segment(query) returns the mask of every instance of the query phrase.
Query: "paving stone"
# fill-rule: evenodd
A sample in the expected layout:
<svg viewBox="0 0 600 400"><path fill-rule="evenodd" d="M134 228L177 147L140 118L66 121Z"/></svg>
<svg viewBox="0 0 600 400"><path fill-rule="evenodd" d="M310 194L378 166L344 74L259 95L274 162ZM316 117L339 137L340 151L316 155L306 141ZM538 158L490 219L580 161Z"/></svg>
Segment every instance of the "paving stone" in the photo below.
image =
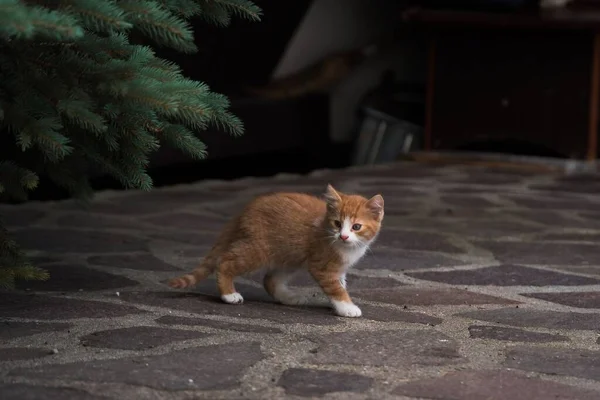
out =
<svg viewBox="0 0 600 400"><path fill-rule="evenodd" d="M478 207L480 208L493 207L497 205L484 198L474 195L467 196L453 195L445 195L441 197L441 201L446 204L452 207Z"/></svg>
<svg viewBox="0 0 600 400"><path fill-rule="evenodd" d="M480 187L468 185L462 186L442 187L437 190L443 194L477 194L496 193L501 191L504 192L503 188L499 188L494 186L490 186Z"/></svg>
<svg viewBox="0 0 600 400"><path fill-rule="evenodd" d="M185 244L188 244L200 246L212 246L219 232L216 231L209 233L174 231L161 231L163 232L151 233L147 233L147 237L158 240L163 240Z"/></svg>
<svg viewBox="0 0 600 400"><path fill-rule="evenodd" d="M385 303L399 305L427 306L434 305L470 305L493 304L519 304L517 302L507 299L456 289L433 289L411 288L400 288L396 289L387 289L363 291L353 291L354 296L365 300Z"/></svg>
<svg viewBox="0 0 600 400"><path fill-rule="evenodd" d="M478 285L501 286L572 286L600 284L600 280L597 279L532 268L516 265L501 265L497 266L466 270L444 271L414 272L405 274L414 278L457 285Z"/></svg>
<svg viewBox="0 0 600 400"><path fill-rule="evenodd" d="M369 254L353 267L353 269L364 270L372 269L377 270L383 269L398 272L409 270L442 267L448 267L462 265L464 262L436 253L428 252L406 251L400 252L393 252L383 249L374 249L372 254Z"/></svg>
<svg viewBox="0 0 600 400"><path fill-rule="evenodd" d="M560 342L564 342L569 341L569 338L565 336L557 334L542 333L513 328L495 326L475 325L471 325L469 328L470 337L478 339L489 339L514 342L530 342L537 343Z"/></svg>
<svg viewBox="0 0 600 400"><path fill-rule="evenodd" d="M48 252L53 253L71 252L72 253L112 253L134 251L143 251L147 248L145 240L126 234L97 231L86 231L63 229L52 229L41 228L37 229L26 229L17 231L13 233L13 237L23 248Z"/></svg>
<svg viewBox="0 0 600 400"><path fill-rule="evenodd" d="M282 333L282 329L271 327L264 327L256 325L234 323L203 318L192 318L172 316L164 316L157 319L156 322L161 324L170 325L197 326L242 332L261 333L271 334L278 333Z"/></svg>
<svg viewBox="0 0 600 400"><path fill-rule="evenodd" d="M524 177L516 174L498 173L487 171L468 171L468 173L464 176L454 178L446 179L445 182L460 183L466 183L480 185L501 185L518 184L522 182Z"/></svg>
<svg viewBox="0 0 600 400"><path fill-rule="evenodd" d="M567 306L588 309L589 308L596 309L600 309L600 292L557 292L555 293L552 292L548 293L526 293L520 295L527 297L534 298Z"/></svg>
<svg viewBox="0 0 600 400"><path fill-rule="evenodd" d="M300 368L291 368L284 371L278 382L278 386L283 387L286 394L307 397L322 396L329 393L340 392L348 392L361 393L366 391L370 388L374 381L372 378L352 373L339 372Z"/></svg>
<svg viewBox="0 0 600 400"><path fill-rule="evenodd" d="M37 291L53 291L70 292L82 290L87 291L94 291L136 286L140 284L139 283L125 277L112 274L103 271L91 269L81 265L57 264L51 264L43 267L50 274L50 278L45 281L18 281L16 285L16 289L29 289Z"/></svg>
<svg viewBox="0 0 600 400"><path fill-rule="evenodd" d="M503 236L514 236L538 232L543 229L527 225L501 217L501 219L497 218L479 218L475 219L471 218L410 218L400 222L403 228L426 229L435 232L447 234L453 234L480 239L496 239Z"/></svg>
<svg viewBox="0 0 600 400"><path fill-rule="evenodd" d="M584 274L596 276L600 276L600 268L596 266L585 265L583 266L574 266L563 265L559 266L549 266L553 269L560 271L569 272L573 273Z"/></svg>
<svg viewBox="0 0 600 400"><path fill-rule="evenodd" d="M598 229L600 226L599 220L579 220L573 217L564 215L556 211L535 210L522 211L515 210L515 211L506 210L505 215L508 215L519 218L525 221L529 221L544 225L549 228L557 227L566 228L589 229Z"/></svg>
<svg viewBox="0 0 600 400"><path fill-rule="evenodd" d="M40 333L64 331L71 327L73 325L66 323L48 323L30 322L8 321L0 321L0 339L5 340L9 340L24 337L35 335Z"/></svg>
<svg viewBox="0 0 600 400"><path fill-rule="evenodd" d="M342 318L336 317L330 309L318 307L289 307L273 303L253 301L246 297L243 305L231 305L223 303L218 297L192 293L162 292L122 292L119 298L125 301L135 303L168 308L184 311L196 314L228 316L232 317L254 319L264 319L284 324L336 325L342 323Z"/></svg>
<svg viewBox="0 0 600 400"><path fill-rule="evenodd" d="M13 348L0 348L0 362L5 361L28 360L44 357L52 354L50 349L39 348L25 347L17 347Z"/></svg>
<svg viewBox="0 0 600 400"><path fill-rule="evenodd" d="M36 379L66 379L99 383L118 383L148 387L163 390L226 390L238 387L241 376L246 369L264 358L258 342L246 342L188 348L161 355L136 357L108 360L100 360L41 366L40 367L16 369L9 372L9 376L15 376ZM225 354L236 355L231 357L224 357Z"/></svg>
<svg viewBox="0 0 600 400"><path fill-rule="evenodd" d="M29 226L41 220L46 214L46 213L40 210L33 209L19 205L11 205L9 206L4 206L0 207L0 220L3 225L8 228Z"/></svg>
<svg viewBox="0 0 600 400"><path fill-rule="evenodd" d="M336 172L337 175L346 177L375 178L409 179L439 177L444 171L440 168L431 166L411 164L412 165L387 165L383 168L378 166L377 168L369 167L366 168L341 170Z"/></svg>
<svg viewBox="0 0 600 400"><path fill-rule="evenodd" d="M313 364L339 364L381 366L396 368L403 367L408 368L416 366L439 366L459 364L466 362L459 354L457 343L451 338L439 332L431 331L397 330L360 331L356 332L338 332L330 334L311 336L311 340L319 345L316 352L307 356L304 361Z"/></svg>
<svg viewBox="0 0 600 400"><path fill-rule="evenodd" d="M566 265L600 264L600 247L595 245L581 244L554 243L526 242L500 242L484 241L476 243L477 246L484 248L493 253L495 257L503 263L515 264Z"/></svg>
<svg viewBox="0 0 600 400"><path fill-rule="evenodd" d="M464 253L464 251L450 244L444 236L438 234L421 232L386 229L382 229L375 244L376 247L381 246L399 250L409 250L432 251L450 253Z"/></svg>
<svg viewBox="0 0 600 400"><path fill-rule="evenodd" d="M0 384L0 392L3 400L55 400L59 399L74 400L110 400L106 397L93 395L83 390L65 387L55 387L39 386L17 383L7 383L5 384Z"/></svg>
<svg viewBox="0 0 600 400"><path fill-rule="evenodd" d="M124 229L130 230L139 228L139 221L132 219L130 219L125 216L117 218L86 212L73 212L60 217L56 220L56 224L61 227L70 228L75 228L84 227L88 229L94 228L103 229L109 228Z"/></svg>
<svg viewBox="0 0 600 400"><path fill-rule="evenodd" d="M588 180L560 180L555 183L542 185L531 185L531 189L543 191L556 192L579 193L585 193L596 194L600 192L600 184L595 178Z"/></svg>
<svg viewBox="0 0 600 400"><path fill-rule="evenodd" d="M509 371L460 371L451 372L439 377L423 379L403 384L392 391L392 395L420 398L447 400L547 400L551 399L570 400L590 400L597 399L600 393L594 391L582 389L546 380L528 377Z"/></svg>
<svg viewBox="0 0 600 400"><path fill-rule="evenodd" d="M99 201L92 204L89 210L96 213L101 213L130 216L135 215L143 215L157 213L163 213L167 210L172 210L187 206L193 206L204 203L216 201L221 201L227 197L223 193L191 190L187 191L154 190L150 192L140 192L128 194L108 201Z"/></svg>
<svg viewBox="0 0 600 400"><path fill-rule="evenodd" d="M570 312L563 312L531 309L515 308L502 308L493 310L484 310L468 312L457 314L457 316L472 319L519 327L530 328L564 329L581 330L600 330L600 319L597 314Z"/></svg>
<svg viewBox="0 0 600 400"><path fill-rule="evenodd" d="M177 212L153 217L144 218L143 221L161 227L167 226L171 229L180 229L200 231L220 231L227 222L227 219L211 215L203 215L181 212Z"/></svg>
<svg viewBox="0 0 600 400"><path fill-rule="evenodd" d="M419 312L414 312L402 311L389 307L367 305L363 303L360 307L363 313L363 318L370 320L384 322L400 322L421 324L433 326L441 324L444 320Z"/></svg>
<svg viewBox="0 0 600 400"><path fill-rule="evenodd" d="M151 254L121 254L117 255L102 255L89 257L87 260L90 265L107 266L114 268L118 268L148 271L180 271L181 269L165 262Z"/></svg>
<svg viewBox="0 0 600 400"><path fill-rule="evenodd" d="M209 334L195 331L145 326L135 326L137 327L121 328L94 332L80 338L80 341L83 346L90 347L126 350L142 350L156 347L179 341L204 338L210 336Z"/></svg>
<svg viewBox="0 0 600 400"><path fill-rule="evenodd" d="M87 300L73 299L53 297L33 294L29 295L13 293L0 293L0 313L3 317L36 319L45 320L57 320L80 318L99 318L118 317L133 314L141 314L146 312L132 306L120 305Z"/></svg>
<svg viewBox="0 0 600 400"><path fill-rule="evenodd" d="M360 188L352 192L363 196L369 198L379 193L383 195L385 200L397 201L397 199L416 198L421 198L428 199L428 193L406 186L402 186L398 187L398 185L393 183L380 183L379 185L369 184L361 184L365 188Z"/></svg>
<svg viewBox="0 0 600 400"><path fill-rule="evenodd" d="M506 353L506 357L503 365L509 368L554 375L570 376L580 378L600 381L600 351L593 351L582 349L576 349L572 348L568 349L527 347L510 348Z"/></svg>
<svg viewBox="0 0 600 400"><path fill-rule="evenodd" d="M591 202L585 199L560 199L552 198L550 199L545 196L537 198L525 197L509 196L509 199L518 205L523 207L527 207L538 210L554 209L555 210L575 210L579 211L583 210L596 211L600 211L600 203Z"/></svg>
<svg viewBox="0 0 600 400"><path fill-rule="evenodd" d="M600 234L596 233L571 233L566 232L562 233L553 233L545 234L538 237L544 240L567 241L577 241L581 242L584 241L596 242L600 242Z"/></svg>

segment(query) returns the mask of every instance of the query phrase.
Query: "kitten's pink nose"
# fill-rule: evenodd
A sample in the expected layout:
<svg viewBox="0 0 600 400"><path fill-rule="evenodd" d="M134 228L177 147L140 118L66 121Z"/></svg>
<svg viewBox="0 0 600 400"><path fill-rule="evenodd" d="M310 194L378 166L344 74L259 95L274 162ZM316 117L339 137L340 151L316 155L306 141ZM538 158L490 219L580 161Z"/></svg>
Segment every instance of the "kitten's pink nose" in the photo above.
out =
<svg viewBox="0 0 600 400"><path fill-rule="evenodd" d="M340 235L340 238L344 241L345 241L350 237L347 235Z"/></svg>

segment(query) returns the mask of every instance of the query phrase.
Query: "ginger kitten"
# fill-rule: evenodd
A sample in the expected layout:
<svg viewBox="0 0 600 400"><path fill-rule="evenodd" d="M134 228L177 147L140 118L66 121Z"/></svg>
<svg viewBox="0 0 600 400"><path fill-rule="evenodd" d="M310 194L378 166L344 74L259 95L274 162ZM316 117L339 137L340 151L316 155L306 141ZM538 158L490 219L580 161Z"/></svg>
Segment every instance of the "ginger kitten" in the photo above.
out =
<svg viewBox="0 0 600 400"><path fill-rule="evenodd" d="M306 268L330 300L337 315L345 317L360 317L363 313L352 301L346 289L346 274L349 268L361 258L379 234L384 213L384 199L379 194L369 199L356 195L348 195L336 191L332 186L328 185L324 200L310 195L297 193L278 193L259 196L250 202L241 213L224 228L213 247L199 267L190 273L170 280L168 284L174 288L187 288L215 273L219 291L224 302L232 304L242 304L243 296L235 290L234 278L263 268L267 269L264 284L265 290L276 300L285 305L298 305L307 303L308 299L290 290L286 284L301 268Z"/></svg>

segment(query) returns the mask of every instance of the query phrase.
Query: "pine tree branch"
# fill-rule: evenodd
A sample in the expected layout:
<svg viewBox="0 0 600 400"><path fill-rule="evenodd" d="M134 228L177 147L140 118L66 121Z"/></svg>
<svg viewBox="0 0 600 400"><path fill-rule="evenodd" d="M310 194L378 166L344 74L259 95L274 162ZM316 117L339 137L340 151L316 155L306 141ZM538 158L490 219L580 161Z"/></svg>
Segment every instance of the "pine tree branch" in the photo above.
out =
<svg viewBox="0 0 600 400"><path fill-rule="evenodd" d="M0 37L5 37L15 39L27 39L38 38L50 40L70 40L81 38L84 34L83 28L79 26L76 19L71 15L52 10L39 6L30 7L19 0L0 0Z"/></svg>

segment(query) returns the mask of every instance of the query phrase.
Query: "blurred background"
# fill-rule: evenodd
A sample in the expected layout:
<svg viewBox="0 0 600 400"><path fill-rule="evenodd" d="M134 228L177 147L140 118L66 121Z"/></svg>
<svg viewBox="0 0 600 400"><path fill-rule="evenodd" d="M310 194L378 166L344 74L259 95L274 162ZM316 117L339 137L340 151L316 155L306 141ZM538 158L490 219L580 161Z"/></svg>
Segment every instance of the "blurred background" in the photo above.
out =
<svg viewBox="0 0 600 400"><path fill-rule="evenodd" d="M251 23L235 19L227 29L198 24L194 27L200 52L195 55L164 52L158 54L179 63L189 77L207 82L213 90L229 96L233 112L245 122L246 134L237 139L219 131L202 132L201 137L208 147L208 159L196 163L175 151L164 148L154 156L150 172L157 186L214 178L231 179L243 176L267 176L282 172L305 173L318 169L388 162L404 158L419 160L442 160L452 154L522 156L592 163L598 154L597 134L600 38L600 0L453 0L425 1L377 0L258 0L264 14L262 23ZM60 198L65 193L43 185L32 198ZM94 181L95 189L120 188L119 184L99 175Z"/></svg>

